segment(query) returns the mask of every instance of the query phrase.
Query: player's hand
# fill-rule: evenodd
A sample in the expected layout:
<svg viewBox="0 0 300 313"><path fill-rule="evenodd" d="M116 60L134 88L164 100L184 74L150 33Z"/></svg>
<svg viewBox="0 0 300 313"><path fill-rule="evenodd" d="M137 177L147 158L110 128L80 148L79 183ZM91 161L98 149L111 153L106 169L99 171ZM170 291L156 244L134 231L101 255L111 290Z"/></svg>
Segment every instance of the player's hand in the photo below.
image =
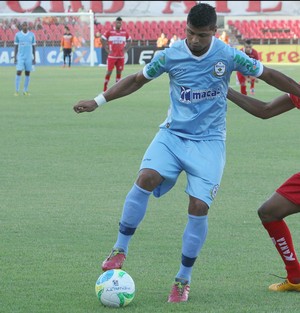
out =
<svg viewBox="0 0 300 313"><path fill-rule="evenodd" d="M17 64L17 58L15 58L14 61L15 64Z"/></svg>
<svg viewBox="0 0 300 313"><path fill-rule="evenodd" d="M76 105L75 104L73 108L76 113L91 112L95 110L98 106L95 100L80 100Z"/></svg>

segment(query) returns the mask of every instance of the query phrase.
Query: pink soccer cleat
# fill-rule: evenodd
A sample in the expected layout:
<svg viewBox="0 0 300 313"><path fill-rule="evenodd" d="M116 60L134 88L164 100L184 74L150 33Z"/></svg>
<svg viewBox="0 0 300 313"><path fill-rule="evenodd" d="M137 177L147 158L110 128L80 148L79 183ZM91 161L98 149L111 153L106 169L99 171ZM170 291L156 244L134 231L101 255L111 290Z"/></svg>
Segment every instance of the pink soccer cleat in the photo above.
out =
<svg viewBox="0 0 300 313"><path fill-rule="evenodd" d="M168 298L168 302L172 303L185 302L188 300L189 293L190 289L190 285L189 287L188 283L184 284L180 282L175 282L172 288Z"/></svg>
<svg viewBox="0 0 300 313"><path fill-rule="evenodd" d="M117 249L113 249L110 254L104 261L102 264L102 270L105 271L113 269L121 269L126 258L124 251Z"/></svg>

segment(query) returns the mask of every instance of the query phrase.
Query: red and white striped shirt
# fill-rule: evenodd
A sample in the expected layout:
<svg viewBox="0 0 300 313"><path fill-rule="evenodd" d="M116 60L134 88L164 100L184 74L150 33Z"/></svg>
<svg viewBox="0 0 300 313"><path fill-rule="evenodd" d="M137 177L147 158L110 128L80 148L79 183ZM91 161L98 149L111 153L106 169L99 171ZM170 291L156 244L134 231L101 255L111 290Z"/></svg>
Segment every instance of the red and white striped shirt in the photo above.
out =
<svg viewBox="0 0 300 313"><path fill-rule="evenodd" d="M124 49L126 45L127 41L131 41L131 36L129 35L127 31L121 29L119 30L114 29L107 31L102 37L103 39L107 41L108 45L109 53L108 58L124 58Z"/></svg>

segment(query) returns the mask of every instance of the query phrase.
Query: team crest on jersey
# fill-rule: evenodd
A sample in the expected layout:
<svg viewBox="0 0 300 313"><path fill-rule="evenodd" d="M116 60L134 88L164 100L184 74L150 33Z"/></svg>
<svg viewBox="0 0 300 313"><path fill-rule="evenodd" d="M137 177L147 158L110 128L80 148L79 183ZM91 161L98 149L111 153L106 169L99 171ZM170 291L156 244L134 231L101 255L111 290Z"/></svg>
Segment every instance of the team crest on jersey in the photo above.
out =
<svg viewBox="0 0 300 313"><path fill-rule="evenodd" d="M221 61L220 61L216 63L214 67L214 75L218 77L220 77L224 75L226 71L226 65Z"/></svg>
<svg viewBox="0 0 300 313"><path fill-rule="evenodd" d="M211 190L211 195L212 199L214 199L216 195L219 188L219 186L217 183Z"/></svg>

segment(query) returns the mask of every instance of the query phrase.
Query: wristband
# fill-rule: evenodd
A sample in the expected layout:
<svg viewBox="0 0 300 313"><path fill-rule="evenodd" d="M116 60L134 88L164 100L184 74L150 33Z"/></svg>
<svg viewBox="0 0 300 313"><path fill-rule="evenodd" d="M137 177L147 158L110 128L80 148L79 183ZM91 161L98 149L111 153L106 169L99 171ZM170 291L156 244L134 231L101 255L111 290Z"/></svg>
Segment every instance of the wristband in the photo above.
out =
<svg viewBox="0 0 300 313"><path fill-rule="evenodd" d="M100 94L96 97L94 99L98 106L100 106L106 103L107 101L103 95L102 93Z"/></svg>

